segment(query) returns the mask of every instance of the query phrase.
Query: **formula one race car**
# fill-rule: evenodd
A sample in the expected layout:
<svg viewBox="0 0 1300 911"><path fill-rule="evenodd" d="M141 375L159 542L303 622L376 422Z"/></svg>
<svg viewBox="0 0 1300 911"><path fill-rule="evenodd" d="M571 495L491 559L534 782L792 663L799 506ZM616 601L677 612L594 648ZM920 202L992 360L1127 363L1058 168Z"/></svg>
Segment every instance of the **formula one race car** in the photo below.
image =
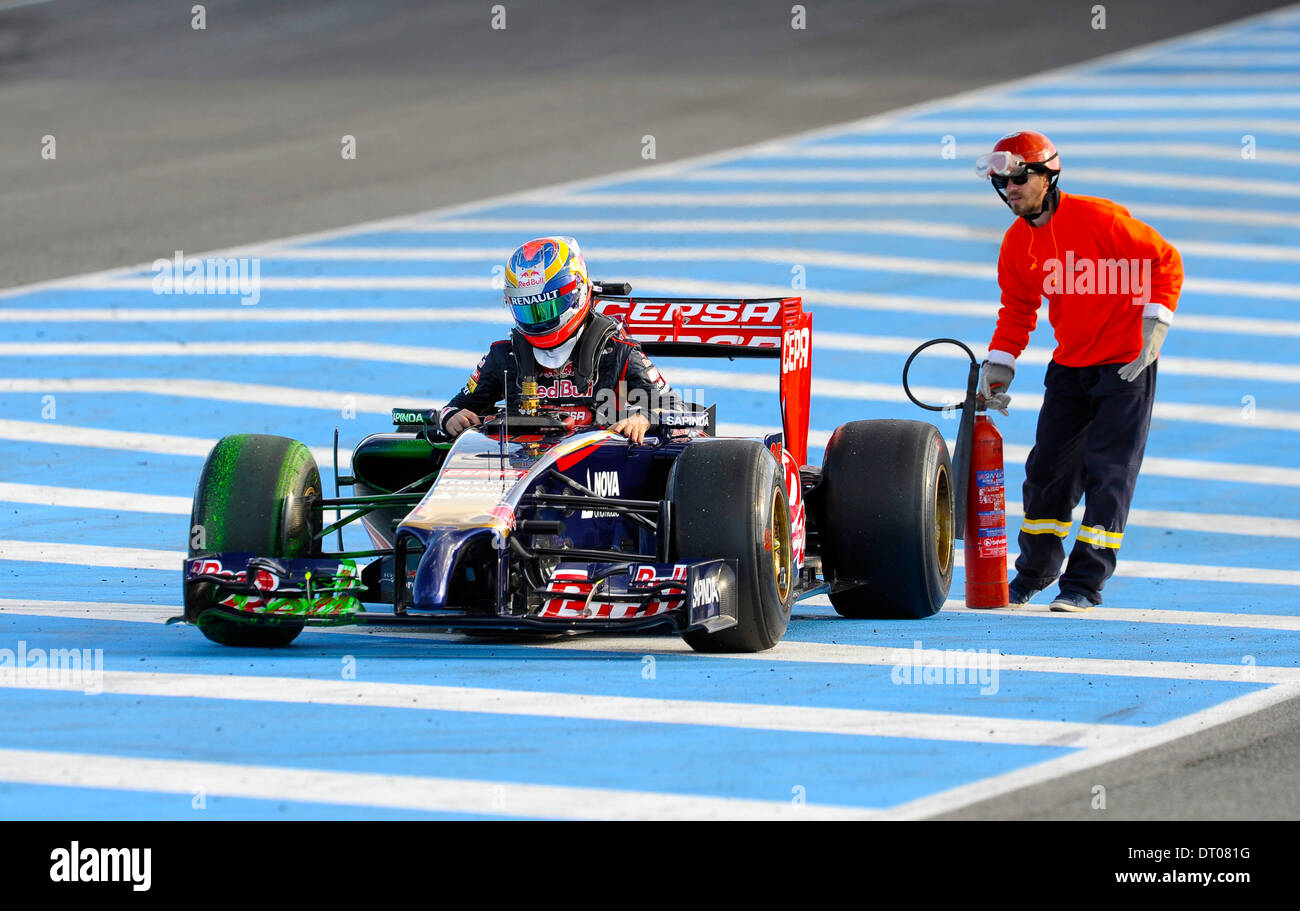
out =
<svg viewBox="0 0 1300 911"><path fill-rule="evenodd" d="M286 646L308 625L381 624L473 631L632 631L668 625L698 651L752 652L771 648L784 636L794 602L825 592L840 615L856 618L924 618L941 609L954 575L954 482L947 446L936 426L915 421L875 420L845 423L831 435L822 467L807 465L812 319L798 298L745 300L637 298L602 294L595 309L617 320L649 355L779 359L783 431L759 440L715 437L715 408L688 403L664 413L640 446L582 419L577 408L527 398L451 440L440 436L436 411L394 409L396 432L372 434L351 455L350 477L338 477L335 430L336 496L324 497L316 462L304 444L278 436L234 435L219 440L204 465L194 496L190 554L184 565L184 618L215 642L235 646ZM330 534L359 519L374 549L358 551L325 551ZM352 488L353 496L338 497L338 483Z"/></svg>

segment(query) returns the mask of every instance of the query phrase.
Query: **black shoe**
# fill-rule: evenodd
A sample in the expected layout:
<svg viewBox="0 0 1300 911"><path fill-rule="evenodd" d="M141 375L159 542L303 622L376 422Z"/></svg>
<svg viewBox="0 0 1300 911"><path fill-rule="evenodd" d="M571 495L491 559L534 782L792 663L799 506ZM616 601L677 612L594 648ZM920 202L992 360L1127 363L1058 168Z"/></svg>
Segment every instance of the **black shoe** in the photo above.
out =
<svg viewBox="0 0 1300 911"><path fill-rule="evenodd" d="M1042 591L1044 587L1032 587L1022 582L1019 575L1008 584L1008 608L1018 608L1026 606L1035 595Z"/></svg>
<svg viewBox="0 0 1300 911"><path fill-rule="evenodd" d="M1050 610L1060 612L1082 612L1091 611L1096 605L1085 595L1078 593L1069 593L1061 592L1051 604Z"/></svg>

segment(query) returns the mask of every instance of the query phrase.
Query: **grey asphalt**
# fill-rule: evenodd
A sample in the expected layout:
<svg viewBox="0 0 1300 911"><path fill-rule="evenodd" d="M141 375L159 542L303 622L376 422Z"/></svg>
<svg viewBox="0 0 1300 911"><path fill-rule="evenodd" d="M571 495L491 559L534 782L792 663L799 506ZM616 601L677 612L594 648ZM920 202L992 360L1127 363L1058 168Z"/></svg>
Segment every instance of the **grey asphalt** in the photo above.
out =
<svg viewBox="0 0 1300 911"><path fill-rule="evenodd" d="M806 3L806 29L793 29L790 0L605 0L504 0L506 29L492 29L491 0L443 3L392 0L209 0L204 30L192 29L191 2L63 0L0 2L0 287L142 262L183 250L194 253L479 199L486 196L642 166L641 137L653 134L660 163L827 125L1032 73L1237 18L1277 5L1266 0L1107 2L1107 29L1092 29L1092 3L888 0ZM356 136L357 158L347 162L339 155L342 135ZM45 136L54 136L56 159L40 156Z"/></svg>
<svg viewBox="0 0 1300 911"><path fill-rule="evenodd" d="M794 30L789 0L630 3L611 0L503 1L507 28L492 29L492 2L416 2L412 0L209 0L204 30L194 29L190 2L60 0L0 2L0 287L149 261L178 249L192 253L342 226L642 166L641 138L655 135L658 161L665 162L849 120L1193 31L1281 5L1267 0L1106 2L1107 29L1091 28L1093 2L890 1L805 3L807 28ZM1300 702L1291 702L1153 751L966 808L955 818L1300 818L1295 756L1300 745ZM1091 810L1091 787L1107 786L1107 811ZM343 135L356 137L356 160L339 155ZM55 159L41 157L45 136L54 136Z"/></svg>

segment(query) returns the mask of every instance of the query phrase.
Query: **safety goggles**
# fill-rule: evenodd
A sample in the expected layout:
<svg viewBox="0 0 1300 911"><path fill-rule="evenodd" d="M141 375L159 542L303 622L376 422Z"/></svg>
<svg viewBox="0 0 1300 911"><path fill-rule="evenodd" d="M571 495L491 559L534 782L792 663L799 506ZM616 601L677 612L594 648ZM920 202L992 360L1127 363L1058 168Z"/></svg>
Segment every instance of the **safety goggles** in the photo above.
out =
<svg viewBox="0 0 1300 911"><path fill-rule="evenodd" d="M981 155L976 162L975 169L978 177L991 179L997 188L1002 189L1009 183L1023 185L1028 179L1029 172L1044 173L1048 171L1047 162L1035 163L1028 163L1020 156L1011 152L1000 150Z"/></svg>

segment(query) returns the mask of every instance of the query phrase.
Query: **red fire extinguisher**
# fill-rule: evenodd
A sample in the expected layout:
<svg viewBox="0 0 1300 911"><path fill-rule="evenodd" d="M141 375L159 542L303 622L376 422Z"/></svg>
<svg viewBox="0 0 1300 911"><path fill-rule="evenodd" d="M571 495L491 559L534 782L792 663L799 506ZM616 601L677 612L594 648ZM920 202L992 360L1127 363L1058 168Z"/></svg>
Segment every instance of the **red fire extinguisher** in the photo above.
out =
<svg viewBox="0 0 1300 911"><path fill-rule="evenodd" d="M1003 447L1001 434L986 414L975 414L969 439L970 456L964 541L966 606L973 608L993 608L1008 606L1008 581Z"/></svg>
<svg viewBox="0 0 1300 911"><path fill-rule="evenodd" d="M934 344L953 343L965 350L970 359L966 397L962 405L958 438L953 458L957 490L955 507L957 536L964 541L966 606L973 608L1005 608L1009 603L1003 447L1001 435L984 411L984 405L977 395L979 364L969 347L955 339L936 339L923 344L913 351L904 368L903 383L906 394L917 405L928 410L945 411L951 407L930 405L917 400L908 386L907 376L911 363L920 352Z"/></svg>

